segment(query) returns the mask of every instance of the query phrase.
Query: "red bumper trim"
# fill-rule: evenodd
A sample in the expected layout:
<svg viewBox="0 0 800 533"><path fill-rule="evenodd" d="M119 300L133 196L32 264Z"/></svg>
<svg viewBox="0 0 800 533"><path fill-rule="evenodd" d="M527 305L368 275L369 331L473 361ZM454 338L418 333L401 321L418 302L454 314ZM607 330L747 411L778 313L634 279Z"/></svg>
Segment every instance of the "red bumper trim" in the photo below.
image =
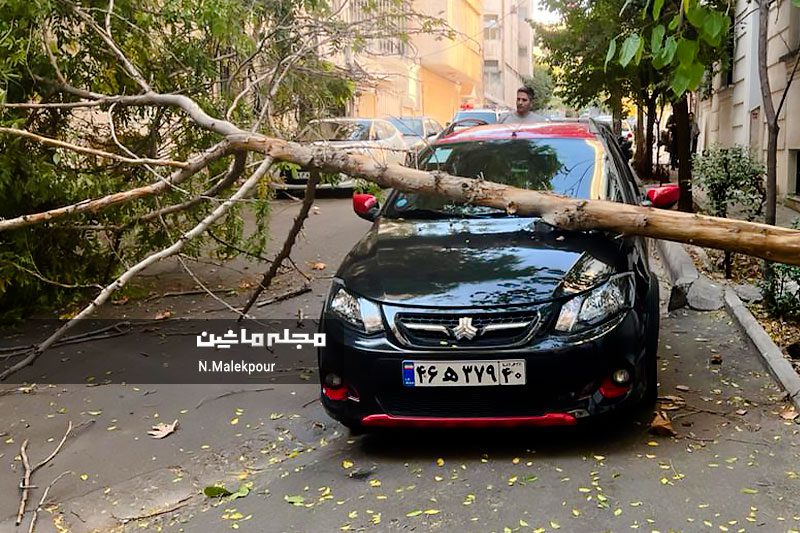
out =
<svg viewBox="0 0 800 533"><path fill-rule="evenodd" d="M577 421L573 415L565 413L550 413L543 415L535 416L483 417L430 417L396 416L385 414L376 414L365 416L360 423L366 427L405 427L428 428L441 428L530 427L569 426L576 425Z"/></svg>

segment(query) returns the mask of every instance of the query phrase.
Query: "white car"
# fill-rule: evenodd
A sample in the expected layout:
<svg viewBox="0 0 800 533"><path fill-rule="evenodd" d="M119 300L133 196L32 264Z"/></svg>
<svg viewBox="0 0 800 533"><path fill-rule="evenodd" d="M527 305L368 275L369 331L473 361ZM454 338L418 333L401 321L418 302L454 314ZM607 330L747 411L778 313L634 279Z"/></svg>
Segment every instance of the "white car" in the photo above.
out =
<svg viewBox="0 0 800 533"><path fill-rule="evenodd" d="M296 141L317 146L323 145L353 153L368 154L381 164L392 163L402 164L405 160L407 149L402 135L395 126L386 120L370 118L332 118L311 121L297 137ZM302 168L298 170L282 170L284 184L278 188L294 190L305 188L310 175L309 171ZM353 189L357 184L357 180L342 173L338 182L320 184L317 188L341 188Z"/></svg>

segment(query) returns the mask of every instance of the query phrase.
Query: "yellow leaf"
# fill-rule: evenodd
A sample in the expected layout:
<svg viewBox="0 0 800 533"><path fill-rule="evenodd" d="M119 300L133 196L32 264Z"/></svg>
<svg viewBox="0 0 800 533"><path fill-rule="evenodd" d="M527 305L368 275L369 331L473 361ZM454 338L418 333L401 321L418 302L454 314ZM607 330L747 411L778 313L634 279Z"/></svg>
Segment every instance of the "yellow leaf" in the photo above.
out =
<svg viewBox="0 0 800 533"><path fill-rule="evenodd" d="M355 464L351 461L346 459L342 461L342 467L345 469L349 469L353 467L354 465Z"/></svg>
<svg viewBox="0 0 800 533"><path fill-rule="evenodd" d="M381 481L376 479L372 479L374 480L370 480L369 485L372 487L380 487L381 485Z"/></svg>
<svg viewBox="0 0 800 533"><path fill-rule="evenodd" d="M239 421L239 419L240 418L236 417L232 419L231 418L230 423L232 425L237 425Z"/></svg>
<svg viewBox="0 0 800 533"><path fill-rule="evenodd" d="M86 473L80 475L80 479L83 481L87 481L89 477Z"/></svg>
<svg viewBox="0 0 800 533"><path fill-rule="evenodd" d="M443 458L439 458L436 460L437 466L442 467L444 466L445 462Z"/></svg>
<svg viewBox="0 0 800 533"><path fill-rule="evenodd" d="M440 513L441 511L437 509L428 509L424 511L424 514L429 515L435 515Z"/></svg>
<svg viewBox="0 0 800 533"><path fill-rule="evenodd" d="M614 516L620 516L622 513L622 509L620 508L618 508L613 511Z"/></svg>
<svg viewBox="0 0 800 533"><path fill-rule="evenodd" d="M435 475L437 476L434 476L434 480L438 482L440 482L444 479L443 478L442 476Z"/></svg>
<svg viewBox="0 0 800 533"><path fill-rule="evenodd" d="M550 524L551 528L556 529L560 529L560 525L556 522L552 521L550 521Z"/></svg>
<svg viewBox="0 0 800 533"><path fill-rule="evenodd" d="M529 527L529 524L524 520L520 519L519 524L522 527Z"/></svg>
<svg viewBox="0 0 800 533"><path fill-rule="evenodd" d="M358 512L354 510L349 513L348 516L350 519L354 519L357 518L358 514Z"/></svg>
<svg viewBox="0 0 800 533"><path fill-rule="evenodd" d="M578 517L581 515L581 511L577 509L572 509L572 512L573 516Z"/></svg>

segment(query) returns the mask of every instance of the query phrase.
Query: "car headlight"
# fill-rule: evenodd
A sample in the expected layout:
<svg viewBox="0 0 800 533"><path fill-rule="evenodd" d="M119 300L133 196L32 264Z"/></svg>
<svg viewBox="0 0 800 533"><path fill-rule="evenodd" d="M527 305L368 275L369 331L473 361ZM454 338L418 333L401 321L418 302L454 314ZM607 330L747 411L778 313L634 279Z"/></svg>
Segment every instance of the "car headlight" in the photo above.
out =
<svg viewBox="0 0 800 533"><path fill-rule="evenodd" d="M575 297L569 300L562 306L561 311L555 326L555 330L562 333L574 333L597 325L620 312L633 306L635 291L633 273L624 273L612 277L606 282L587 293Z"/></svg>
<svg viewBox="0 0 800 533"><path fill-rule="evenodd" d="M342 287L337 287L335 291L330 303L330 310L337 316L350 324L359 328L368 333L372 333L383 330L383 322L379 306L372 301L354 296Z"/></svg>

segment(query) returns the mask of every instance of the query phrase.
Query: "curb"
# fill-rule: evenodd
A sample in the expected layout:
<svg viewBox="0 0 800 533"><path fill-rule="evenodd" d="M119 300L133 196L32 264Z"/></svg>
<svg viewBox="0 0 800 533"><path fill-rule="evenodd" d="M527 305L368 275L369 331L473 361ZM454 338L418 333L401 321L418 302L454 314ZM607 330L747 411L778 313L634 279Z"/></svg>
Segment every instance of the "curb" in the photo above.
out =
<svg viewBox="0 0 800 533"><path fill-rule="evenodd" d="M742 302L731 287L724 287L724 303L728 312L750 339L769 372L785 391L796 409L800 410L800 377L753 315ZM693 282L702 278L682 245L670 241L656 240L656 247L673 286L670 298L670 311L683 306L686 301L686 295Z"/></svg>
<svg viewBox="0 0 800 533"><path fill-rule="evenodd" d="M756 347L770 373L788 394L789 398L798 410L800 410L800 378L790 363L786 360L781 351L742 302L733 289L727 288L725 292L725 302L727 308Z"/></svg>

